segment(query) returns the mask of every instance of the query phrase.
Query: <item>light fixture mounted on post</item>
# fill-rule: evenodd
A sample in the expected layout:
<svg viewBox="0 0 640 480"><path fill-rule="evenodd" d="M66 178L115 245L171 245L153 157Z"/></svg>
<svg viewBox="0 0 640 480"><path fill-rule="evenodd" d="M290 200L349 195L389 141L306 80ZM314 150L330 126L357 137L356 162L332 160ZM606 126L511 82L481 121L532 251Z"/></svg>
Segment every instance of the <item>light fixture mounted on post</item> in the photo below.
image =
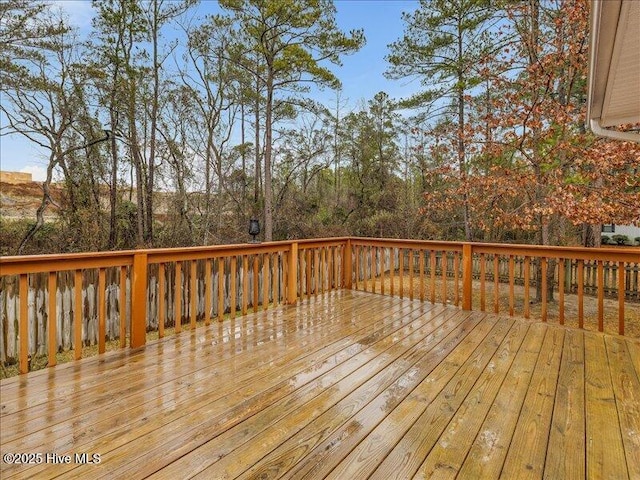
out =
<svg viewBox="0 0 640 480"><path fill-rule="evenodd" d="M256 238L256 236L260 234L260 228L259 221L256 219L250 219L249 232L248 232L253 238L250 243L260 243Z"/></svg>

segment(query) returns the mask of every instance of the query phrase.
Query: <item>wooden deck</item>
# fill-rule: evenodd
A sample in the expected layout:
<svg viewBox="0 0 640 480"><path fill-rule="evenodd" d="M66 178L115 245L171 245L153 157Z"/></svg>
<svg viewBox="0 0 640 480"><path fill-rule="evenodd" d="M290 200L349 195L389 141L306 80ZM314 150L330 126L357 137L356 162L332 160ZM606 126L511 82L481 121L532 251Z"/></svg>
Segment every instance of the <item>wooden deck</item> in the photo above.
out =
<svg viewBox="0 0 640 480"><path fill-rule="evenodd" d="M0 464L0 478L205 478L320 478L353 479L463 478L640 479L640 341L379 295L343 290L284 307L245 316L152 343L140 350L112 353L1 381L0 453L42 453L42 464L20 465ZM98 454L100 463L84 464L73 454ZM71 455L69 463L54 463L53 453ZM22 460L40 461L34 456Z"/></svg>

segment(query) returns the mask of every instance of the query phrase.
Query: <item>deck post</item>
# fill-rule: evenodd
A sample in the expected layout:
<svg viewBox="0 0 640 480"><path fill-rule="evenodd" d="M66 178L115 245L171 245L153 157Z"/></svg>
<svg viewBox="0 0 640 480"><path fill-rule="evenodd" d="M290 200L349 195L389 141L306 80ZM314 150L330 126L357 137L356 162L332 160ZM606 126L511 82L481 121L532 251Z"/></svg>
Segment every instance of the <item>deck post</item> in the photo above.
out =
<svg viewBox="0 0 640 480"><path fill-rule="evenodd" d="M462 309L468 311L472 310L472 277L473 279L472 270L473 266L472 261L472 243L464 243L462 253Z"/></svg>
<svg viewBox="0 0 640 480"><path fill-rule="evenodd" d="M287 289L287 303L294 306L297 302L298 293L297 288L298 274L297 276L298 265L297 267L298 259L298 242L292 242L289 253L287 278L288 282Z"/></svg>
<svg viewBox="0 0 640 480"><path fill-rule="evenodd" d="M134 255L132 273L131 320L130 347L133 348L144 346L146 342L146 322L147 300L147 253L143 252L139 253L137 251Z"/></svg>
<svg viewBox="0 0 640 480"><path fill-rule="evenodd" d="M348 289L352 289L352 249L351 240L349 237L346 241L344 251L343 276L343 288Z"/></svg>

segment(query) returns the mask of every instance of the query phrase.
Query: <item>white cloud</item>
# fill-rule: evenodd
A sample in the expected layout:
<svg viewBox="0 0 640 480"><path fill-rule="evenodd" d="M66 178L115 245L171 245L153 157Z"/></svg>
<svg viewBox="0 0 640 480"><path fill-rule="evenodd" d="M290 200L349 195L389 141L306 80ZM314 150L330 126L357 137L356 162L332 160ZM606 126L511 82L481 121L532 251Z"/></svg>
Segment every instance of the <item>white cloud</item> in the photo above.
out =
<svg viewBox="0 0 640 480"><path fill-rule="evenodd" d="M32 181L38 181L42 182L42 181L46 180L46 169L40 166L34 165L28 165L19 170L23 173L32 173Z"/></svg>
<svg viewBox="0 0 640 480"><path fill-rule="evenodd" d="M92 4L89 0L56 0L52 4L54 7L58 7L68 16L70 25L82 29L90 27L93 18L95 14Z"/></svg>

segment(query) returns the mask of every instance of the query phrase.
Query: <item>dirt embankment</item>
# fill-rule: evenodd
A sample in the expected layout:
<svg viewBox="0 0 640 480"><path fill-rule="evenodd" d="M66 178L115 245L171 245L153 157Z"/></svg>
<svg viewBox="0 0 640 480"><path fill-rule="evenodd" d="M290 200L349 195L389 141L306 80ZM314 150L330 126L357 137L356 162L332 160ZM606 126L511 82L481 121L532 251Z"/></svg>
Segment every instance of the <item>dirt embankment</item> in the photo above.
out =
<svg viewBox="0 0 640 480"><path fill-rule="evenodd" d="M4 182L0 182L0 214L3 219L21 219L30 218L35 219L37 210L42 203L43 193L42 183L38 182L33 182L14 184ZM49 205L45 213L45 219L49 219L53 220L57 215L59 210L58 206L62 200L63 188L57 184L50 185L50 193L53 203Z"/></svg>

